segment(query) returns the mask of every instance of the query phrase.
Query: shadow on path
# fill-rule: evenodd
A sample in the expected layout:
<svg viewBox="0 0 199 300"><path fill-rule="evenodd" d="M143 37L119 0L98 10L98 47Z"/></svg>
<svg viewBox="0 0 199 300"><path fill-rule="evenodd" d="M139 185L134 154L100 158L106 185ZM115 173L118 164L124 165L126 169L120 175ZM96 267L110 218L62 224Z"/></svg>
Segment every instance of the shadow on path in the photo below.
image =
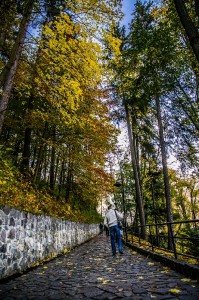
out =
<svg viewBox="0 0 199 300"><path fill-rule="evenodd" d="M18 277L10 279L9 281L0 283L0 300L25 299L89 299L123 299L144 300L153 299L157 300L168 299L172 300L176 299L185 300L199 300L199 283L193 280L186 278L182 275L129 249L124 246L124 254L113 257L111 252L110 241L105 235L101 234L94 239L74 249L70 252L30 271Z"/></svg>

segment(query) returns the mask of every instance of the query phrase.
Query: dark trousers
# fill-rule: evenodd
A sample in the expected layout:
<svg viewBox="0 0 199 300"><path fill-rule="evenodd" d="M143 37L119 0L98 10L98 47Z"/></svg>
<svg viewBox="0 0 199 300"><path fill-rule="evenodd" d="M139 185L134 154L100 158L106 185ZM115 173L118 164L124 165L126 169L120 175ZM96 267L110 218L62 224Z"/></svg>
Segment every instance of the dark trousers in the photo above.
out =
<svg viewBox="0 0 199 300"><path fill-rule="evenodd" d="M106 236L109 236L109 228L105 226Z"/></svg>
<svg viewBox="0 0 199 300"><path fill-rule="evenodd" d="M118 250L121 251L122 251L122 239L120 233L120 228L119 230L118 225L117 225L110 227L111 242L112 252L114 256L116 253L116 248L115 241L117 235Z"/></svg>

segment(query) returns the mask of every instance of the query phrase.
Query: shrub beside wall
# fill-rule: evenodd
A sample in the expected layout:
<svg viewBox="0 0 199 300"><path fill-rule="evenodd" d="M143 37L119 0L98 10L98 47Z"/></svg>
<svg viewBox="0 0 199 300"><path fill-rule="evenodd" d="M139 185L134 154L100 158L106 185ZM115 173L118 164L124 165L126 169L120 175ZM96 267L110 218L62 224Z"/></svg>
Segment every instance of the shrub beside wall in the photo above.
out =
<svg viewBox="0 0 199 300"><path fill-rule="evenodd" d="M96 224L86 224L73 222L57 218L42 215L38 215L22 211L17 210L8 206L0 206L0 279L14 274L23 271L28 268L35 265L35 264L51 257L54 257L90 239L99 233L99 226Z"/></svg>

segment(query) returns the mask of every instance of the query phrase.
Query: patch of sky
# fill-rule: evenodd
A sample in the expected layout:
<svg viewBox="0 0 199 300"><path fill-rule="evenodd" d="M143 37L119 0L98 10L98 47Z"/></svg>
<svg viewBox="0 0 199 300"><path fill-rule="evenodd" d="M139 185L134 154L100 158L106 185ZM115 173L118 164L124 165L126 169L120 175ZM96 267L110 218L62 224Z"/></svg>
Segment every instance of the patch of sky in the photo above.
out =
<svg viewBox="0 0 199 300"><path fill-rule="evenodd" d="M122 5L122 10L124 14L123 20L121 21L121 25L126 27L126 30L128 30L129 24L131 22L132 14L134 10L134 6L136 2L136 0L123 0Z"/></svg>

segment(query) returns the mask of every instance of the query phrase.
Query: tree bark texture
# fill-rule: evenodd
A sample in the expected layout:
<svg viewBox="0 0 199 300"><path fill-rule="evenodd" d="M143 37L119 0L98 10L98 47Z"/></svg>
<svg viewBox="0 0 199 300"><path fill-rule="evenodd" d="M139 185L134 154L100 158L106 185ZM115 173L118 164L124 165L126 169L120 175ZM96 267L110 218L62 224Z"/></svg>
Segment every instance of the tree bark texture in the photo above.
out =
<svg viewBox="0 0 199 300"><path fill-rule="evenodd" d="M56 146L52 145L51 151L51 155L50 172L50 189L52 194L53 194L55 181L55 153L56 155L55 151L55 147ZM56 130L54 127L52 135L53 144L55 143L56 137Z"/></svg>
<svg viewBox="0 0 199 300"><path fill-rule="evenodd" d="M48 129L48 124L46 121L45 124L44 130L42 136L42 141L38 151L37 156L35 170L34 175L33 182L36 182L38 173L39 173L39 169L41 164L43 152L44 152L44 146L46 145L44 141L46 135L47 127Z"/></svg>
<svg viewBox="0 0 199 300"><path fill-rule="evenodd" d="M167 222L171 223L173 220L172 207L171 202L170 187L168 171L166 153L166 149L165 145L163 128L161 112L160 101L158 96L157 95L156 99L157 117L158 121L159 135L160 145L162 157L163 174L164 180L164 185L166 202L167 218ZM173 249L172 244L171 237L172 233L171 230L168 230L169 236L168 235L169 240L168 247L169 249Z"/></svg>
<svg viewBox="0 0 199 300"><path fill-rule="evenodd" d="M26 35L27 28L29 24L32 11L35 0L27 0L22 20L20 25L19 32L17 36L16 41L11 52L10 58L8 62L5 66L0 76L0 86L2 90L1 92L0 103L0 135L1 133L5 114L8 104L11 91L13 86L14 78L22 51L23 46Z"/></svg>
<svg viewBox="0 0 199 300"><path fill-rule="evenodd" d="M199 62L199 32L197 28L192 21L188 13L185 2L184 0L174 0L175 5L178 15L187 35L191 46L196 57L198 62ZM196 8L196 14L198 7L197 0L195 8Z"/></svg>
<svg viewBox="0 0 199 300"><path fill-rule="evenodd" d="M28 124L30 125L26 127L24 137L24 145L23 149L21 165L21 169L22 173L26 176L29 175L30 158L31 152L31 135L32 131L31 124ZM33 108L33 94L31 94L28 100L28 104L27 111L30 115Z"/></svg>
<svg viewBox="0 0 199 300"><path fill-rule="evenodd" d="M135 148L133 143L132 136L131 124L129 116L129 112L127 104L125 104L125 108L127 124L128 132L130 147L132 163L133 171L134 171L136 190L136 195L139 212L141 228L141 233L143 238L144 238L145 240L146 236L145 217L143 203L142 195L141 190L139 177L137 165L136 160L136 155Z"/></svg>

